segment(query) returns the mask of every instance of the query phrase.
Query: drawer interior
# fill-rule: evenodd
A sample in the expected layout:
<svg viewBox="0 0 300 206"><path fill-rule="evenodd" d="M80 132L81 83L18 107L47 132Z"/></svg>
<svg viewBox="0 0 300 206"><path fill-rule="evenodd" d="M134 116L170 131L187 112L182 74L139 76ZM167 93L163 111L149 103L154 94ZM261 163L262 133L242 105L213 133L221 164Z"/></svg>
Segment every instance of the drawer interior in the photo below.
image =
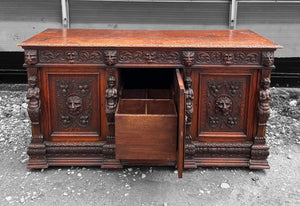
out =
<svg viewBox="0 0 300 206"><path fill-rule="evenodd" d="M124 99L172 99L173 95L172 90L170 89L123 89L121 93L121 98Z"/></svg>
<svg viewBox="0 0 300 206"><path fill-rule="evenodd" d="M173 100L169 99L120 99L118 107L116 113L116 115L120 114L124 114L147 115L173 115L177 116L176 108Z"/></svg>

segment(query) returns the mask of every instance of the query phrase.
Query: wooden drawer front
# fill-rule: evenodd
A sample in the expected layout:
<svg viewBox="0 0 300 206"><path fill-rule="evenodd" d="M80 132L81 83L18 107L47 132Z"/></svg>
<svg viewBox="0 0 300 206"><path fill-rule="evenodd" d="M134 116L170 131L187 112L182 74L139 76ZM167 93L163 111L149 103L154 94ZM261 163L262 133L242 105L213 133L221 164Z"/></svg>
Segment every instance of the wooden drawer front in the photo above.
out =
<svg viewBox="0 0 300 206"><path fill-rule="evenodd" d="M118 107L115 117L116 154L116 159L155 160L176 160L177 130L177 115L173 100L121 100Z"/></svg>
<svg viewBox="0 0 300 206"><path fill-rule="evenodd" d="M255 84L250 84L253 80L253 72L245 73L224 73L216 72L207 73L203 72L198 75L200 76L199 83L199 115L198 119L199 129L199 136L204 140L207 138L211 140L211 138L216 139L220 138L220 140L224 141L236 138L244 139L245 140L252 135L249 127L252 125L256 104L254 99Z"/></svg>
<svg viewBox="0 0 300 206"><path fill-rule="evenodd" d="M84 72L86 73L74 72L54 72L50 71L45 74L48 81L48 85L49 100L48 105L49 125L49 137L51 140L72 141L83 140L88 141L99 140L100 132L100 93L100 84L99 80L100 76L98 72L92 73Z"/></svg>

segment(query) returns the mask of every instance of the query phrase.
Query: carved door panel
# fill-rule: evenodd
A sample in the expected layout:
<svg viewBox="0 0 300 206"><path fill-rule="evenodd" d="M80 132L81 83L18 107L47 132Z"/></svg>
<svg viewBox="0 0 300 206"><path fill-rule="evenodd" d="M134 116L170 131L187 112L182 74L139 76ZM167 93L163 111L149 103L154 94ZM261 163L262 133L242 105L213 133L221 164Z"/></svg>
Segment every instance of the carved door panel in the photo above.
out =
<svg viewBox="0 0 300 206"><path fill-rule="evenodd" d="M181 178L182 176L183 167L184 155L184 148L185 126L185 89L183 80L179 70L177 68L175 76L175 101L178 113L178 140L177 146L178 144L177 155L177 159L178 177Z"/></svg>
<svg viewBox="0 0 300 206"><path fill-rule="evenodd" d="M199 105L198 128L198 138L203 141L223 141L250 140L253 135L253 122L256 116L256 110L257 104L254 99L256 88L255 79L257 78L255 70L250 70L242 69L240 70L219 70L201 71L199 74Z"/></svg>
<svg viewBox="0 0 300 206"><path fill-rule="evenodd" d="M101 135L100 130L101 109L100 80L100 72L94 69L94 70L85 69L85 72L80 72L80 70L68 71L61 70L62 72L52 69L44 69L43 75L47 83L44 89L46 98L45 99L45 109L48 125L45 126L46 139L54 141L98 141Z"/></svg>

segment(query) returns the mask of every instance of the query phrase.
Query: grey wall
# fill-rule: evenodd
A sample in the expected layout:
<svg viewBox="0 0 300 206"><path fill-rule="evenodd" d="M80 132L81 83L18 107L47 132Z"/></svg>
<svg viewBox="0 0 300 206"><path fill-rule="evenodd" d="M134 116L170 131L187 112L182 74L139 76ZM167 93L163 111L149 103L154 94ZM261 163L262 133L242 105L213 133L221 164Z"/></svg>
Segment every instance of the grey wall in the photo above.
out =
<svg viewBox="0 0 300 206"><path fill-rule="evenodd" d="M219 3L215 4L211 3L168 3L134 2L83 2L79 0L72 0L70 3L70 10L71 28L96 28L119 29L227 29L229 4L227 3Z"/></svg>
<svg viewBox="0 0 300 206"><path fill-rule="evenodd" d="M300 3L261 3L257 4L249 3L240 3L238 8L237 21L237 29L250 29L271 40L285 47L284 48L276 51L276 57L300 57Z"/></svg>
<svg viewBox="0 0 300 206"><path fill-rule="evenodd" d="M0 51L22 51L22 49L17 47L17 44L26 39L48 28L61 28L61 5L60 0L50 0L46 1L36 0L0 0Z"/></svg>
<svg viewBox="0 0 300 206"><path fill-rule="evenodd" d="M113 29L228 29L229 13L230 8L227 0L222 3L214 3L170 2L166 3L152 2L118 2L114 1L110 2L97 1L69 0L70 10L70 24L71 28L90 28ZM237 17L237 29L250 29L262 35L283 46L285 48L276 52L276 57L300 57L300 3L239 3ZM22 51L16 45L20 42L48 28L61 28L61 0L48 1L32 0L0 0L0 51Z"/></svg>

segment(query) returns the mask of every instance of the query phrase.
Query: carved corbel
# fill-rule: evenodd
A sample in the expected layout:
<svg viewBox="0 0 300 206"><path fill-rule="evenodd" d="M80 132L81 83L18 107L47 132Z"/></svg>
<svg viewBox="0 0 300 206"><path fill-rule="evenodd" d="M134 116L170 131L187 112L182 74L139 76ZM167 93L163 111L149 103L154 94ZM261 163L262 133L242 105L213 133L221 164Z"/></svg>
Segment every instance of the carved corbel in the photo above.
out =
<svg viewBox="0 0 300 206"><path fill-rule="evenodd" d="M32 129L32 139L27 152L29 156L29 161L27 167L29 169L34 169L47 168L48 166L46 159L46 148L43 141L43 135L41 134L40 117L41 110L40 91L38 81L38 72L37 68L28 68L28 80L29 86L26 97L29 99L28 108L28 113L31 121Z"/></svg>
<svg viewBox="0 0 300 206"><path fill-rule="evenodd" d="M258 127L257 134L254 138L254 142L251 148L251 152L250 169L268 169L269 167L267 160L267 158L269 154L269 147L266 143L265 133L266 129L266 123L270 115L270 109L269 102L271 98L271 94L269 89L270 85L270 70L263 70L262 73L261 78L259 95L258 110Z"/></svg>

